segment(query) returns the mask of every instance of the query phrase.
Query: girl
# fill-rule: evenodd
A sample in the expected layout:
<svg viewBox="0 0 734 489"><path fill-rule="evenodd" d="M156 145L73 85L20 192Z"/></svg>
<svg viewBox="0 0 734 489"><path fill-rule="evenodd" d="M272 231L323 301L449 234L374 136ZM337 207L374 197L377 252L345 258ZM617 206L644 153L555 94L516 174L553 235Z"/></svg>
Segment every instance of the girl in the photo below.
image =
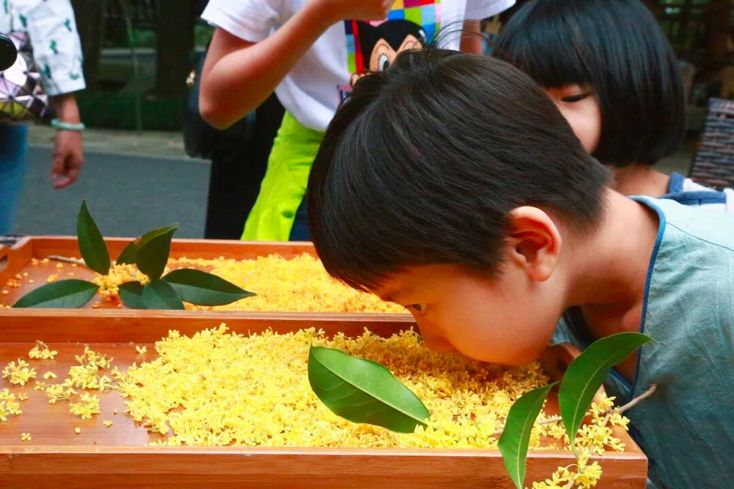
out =
<svg viewBox="0 0 734 489"><path fill-rule="evenodd" d="M204 118L216 127L226 127L256 106L275 90L286 112L272 150L259 196L245 226L243 239L268 240L309 239L302 201L310 168L326 128L340 102L351 90L350 83L366 73L387 68L401 51L418 48L431 43L439 27L475 19L469 26L475 32L479 31L479 19L493 16L511 6L515 0L238 0L211 0L202 17L217 27L204 68L200 99L200 109ZM446 47L477 52L481 51L481 42L476 38L453 36L446 41Z"/></svg>
<svg viewBox="0 0 734 489"><path fill-rule="evenodd" d="M701 205L711 209L734 212L734 192L730 188L720 192L699 185L677 173L669 176L653 168L660 159L673 153L685 134L685 97L676 57L657 21L640 0L530 0L512 16L498 38L494 53L499 58L515 64L542 85L565 117L587 151L614 170L616 190L626 195L646 195L671 198L688 205Z"/></svg>

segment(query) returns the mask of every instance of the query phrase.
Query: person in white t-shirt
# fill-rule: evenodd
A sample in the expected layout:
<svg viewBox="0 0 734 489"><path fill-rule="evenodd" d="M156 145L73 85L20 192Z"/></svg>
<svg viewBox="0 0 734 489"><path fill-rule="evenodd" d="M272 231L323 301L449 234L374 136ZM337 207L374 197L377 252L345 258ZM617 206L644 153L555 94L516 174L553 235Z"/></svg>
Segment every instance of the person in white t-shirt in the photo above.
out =
<svg viewBox="0 0 734 489"><path fill-rule="evenodd" d="M217 27L204 68L199 107L204 118L215 127L227 127L264 101L274 90L287 111L275 142L257 201L246 223L242 238L249 240L308 240L309 236L303 201L309 172L325 130L341 100L349 94L351 82L366 72L385 70L401 51L419 48L437 42L442 47L480 53L479 20L493 16L512 6L516 0L288 0L211 0L201 17Z"/></svg>

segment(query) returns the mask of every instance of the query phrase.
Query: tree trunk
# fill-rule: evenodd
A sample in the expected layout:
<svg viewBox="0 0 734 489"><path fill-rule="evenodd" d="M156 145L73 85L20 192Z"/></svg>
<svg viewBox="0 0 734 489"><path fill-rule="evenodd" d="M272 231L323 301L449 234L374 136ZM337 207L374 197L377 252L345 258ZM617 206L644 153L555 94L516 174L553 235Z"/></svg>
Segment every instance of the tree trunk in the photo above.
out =
<svg viewBox="0 0 734 489"><path fill-rule="evenodd" d="M156 72L156 94L163 96L181 96L186 90L185 80L190 69L190 56L194 43L194 25L195 21L194 8L194 0L159 0L156 24L157 63Z"/></svg>
<svg viewBox="0 0 734 489"><path fill-rule="evenodd" d="M81 41L84 60L84 74L87 87L92 88L96 86L98 78L101 52L104 35L104 16L105 0L72 0L77 26Z"/></svg>
<svg viewBox="0 0 734 489"><path fill-rule="evenodd" d="M710 57L714 63L722 61L728 53L731 40L731 31L730 22L732 10L732 0L710 0L708 13L709 19L708 48Z"/></svg>

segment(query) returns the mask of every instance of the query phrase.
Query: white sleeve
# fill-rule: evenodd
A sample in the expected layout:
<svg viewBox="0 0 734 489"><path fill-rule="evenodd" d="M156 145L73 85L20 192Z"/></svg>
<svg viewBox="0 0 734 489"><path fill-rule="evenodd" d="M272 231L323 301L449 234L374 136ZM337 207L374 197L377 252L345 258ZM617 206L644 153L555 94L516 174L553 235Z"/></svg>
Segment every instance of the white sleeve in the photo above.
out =
<svg viewBox="0 0 734 489"><path fill-rule="evenodd" d="M466 20L485 19L497 15L513 6L515 4L515 0L467 0L465 16Z"/></svg>
<svg viewBox="0 0 734 489"><path fill-rule="evenodd" d="M33 57L40 69L44 88L49 96L71 93L85 88L85 81L83 75L83 62L81 45L76 26L74 13L69 0L39 1L26 11L27 19L27 29L33 50Z"/></svg>
<svg viewBox="0 0 734 489"><path fill-rule="evenodd" d="M283 9L283 0L210 0L201 17L207 22L232 34L246 41L258 42L264 39L281 24L281 20Z"/></svg>

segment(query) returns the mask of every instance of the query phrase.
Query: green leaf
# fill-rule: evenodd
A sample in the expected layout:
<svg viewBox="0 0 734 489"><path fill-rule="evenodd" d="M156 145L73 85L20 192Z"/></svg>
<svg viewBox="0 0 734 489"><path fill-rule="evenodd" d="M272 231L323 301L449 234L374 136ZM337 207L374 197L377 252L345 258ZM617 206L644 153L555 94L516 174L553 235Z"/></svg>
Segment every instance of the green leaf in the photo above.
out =
<svg viewBox="0 0 734 489"><path fill-rule="evenodd" d="M137 239L129 243L122 251L116 260L116 264L134 264L138 249Z"/></svg>
<svg viewBox="0 0 734 489"><path fill-rule="evenodd" d="M498 447L502 455L504 463L508 473L518 489L523 489L526 472L526 460L532 428L542 408L544 402L549 392L558 383L554 383L549 385L527 392L512 405L506 419L503 432L498 442Z"/></svg>
<svg viewBox="0 0 734 489"><path fill-rule="evenodd" d="M595 394L606 378L611 368L626 358L642 345L652 340L650 337L639 333L625 332L601 338L590 345L570 364L563 377L559 391L559 408L570 442L570 446L574 445L575 437Z"/></svg>
<svg viewBox="0 0 734 489"><path fill-rule="evenodd" d="M82 257L87 266L96 272L103 275L108 274L110 266L110 256L103 238L86 205L86 201L83 201L78 215L77 226L78 245Z"/></svg>
<svg viewBox="0 0 734 489"><path fill-rule="evenodd" d="M159 279L150 282L143 287L142 296L143 302L146 309L184 310L184 306L173 288L167 283Z"/></svg>
<svg viewBox="0 0 734 489"><path fill-rule="evenodd" d="M141 246L155 237L166 234L177 229L177 225L172 225L154 229L143 234L126 246L118 257L116 261L117 264L135 264L135 261L138 250Z"/></svg>
<svg viewBox="0 0 734 489"><path fill-rule="evenodd" d="M123 304L127 307L133 309L145 309L146 307L143 298L143 286L138 282L128 282L123 284L118 287L118 294Z"/></svg>
<svg viewBox="0 0 734 489"><path fill-rule="evenodd" d="M162 279L170 284L182 300L193 304L211 306L224 305L256 294L247 291L228 281L209 273L193 269L179 269L166 274Z"/></svg>
<svg viewBox="0 0 734 489"><path fill-rule="evenodd" d="M98 285L82 280L72 279L49 283L30 292L22 297L14 304L13 308L26 308L30 307L49 308L80 308L89 302L95 295L98 289Z"/></svg>
<svg viewBox="0 0 734 489"><path fill-rule="evenodd" d="M170 250L171 240L173 235L177 229L177 226L170 226L166 228L161 228L145 235L141 239L136 256L135 262L139 270L153 280L159 279L163 272L167 263Z"/></svg>
<svg viewBox="0 0 734 489"><path fill-rule="evenodd" d="M311 347L309 352L308 369L308 377L312 390L325 405L337 415L356 423L366 423L381 426L396 432L413 433L417 425L424 425L430 413L420 399L389 372L384 366L372 361L356 358L338 350L320 347Z"/></svg>

